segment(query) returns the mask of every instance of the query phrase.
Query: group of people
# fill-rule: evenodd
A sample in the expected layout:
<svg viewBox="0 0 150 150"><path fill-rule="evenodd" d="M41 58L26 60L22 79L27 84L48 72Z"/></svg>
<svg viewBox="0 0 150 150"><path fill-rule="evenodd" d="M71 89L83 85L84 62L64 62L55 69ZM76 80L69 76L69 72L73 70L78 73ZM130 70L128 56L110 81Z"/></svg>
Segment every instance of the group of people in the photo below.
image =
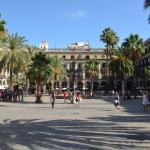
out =
<svg viewBox="0 0 150 150"><path fill-rule="evenodd" d="M79 103L81 100L81 96L80 92L73 92L69 91L68 93L68 91L64 91L63 95L64 97L64 103L68 103L75 104L75 106L79 108ZM53 109L55 105L56 96L56 92L54 91L49 91L50 101L50 102L52 106Z"/></svg>
<svg viewBox="0 0 150 150"><path fill-rule="evenodd" d="M150 90L149 92L145 91L143 93L142 102L143 108L143 112L145 112L150 111ZM114 101L114 105L116 110L119 110L120 101L120 97L117 91L116 93L115 91L113 99Z"/></svg>
<svg viewBox="0 0 150 150"><path fill-rule="evenodd" d="M64 91L64 103L68 103L75 104L75 106L79 107L79 104L81 100L81 94L78 90L78 92L74 91L74 92L69 91L68 93L68 91Z"/></svg>
<svg viewBox="0 0 150 150"><path fill-rule="evenodd" d="M6 89L0 90L0 101L9 102L23 102L23 90L22 89L18 89L14 88L12 89Z"/></svg>

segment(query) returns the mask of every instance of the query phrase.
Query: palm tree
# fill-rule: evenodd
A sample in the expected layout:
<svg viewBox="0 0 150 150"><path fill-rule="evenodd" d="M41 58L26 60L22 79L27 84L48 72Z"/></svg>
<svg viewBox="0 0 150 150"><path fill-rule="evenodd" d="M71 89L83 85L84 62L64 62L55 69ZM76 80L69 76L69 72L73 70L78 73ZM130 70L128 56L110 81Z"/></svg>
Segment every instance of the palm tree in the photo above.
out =
<svg viewBox="0 0 150 150"><path fill-rule="evenodd" d="M105 54L106 52L107 59L111 58L111 56L113 53L113 51L118 42L119 42L119 38L114 31L110 28L105 28L102 32L102 34L100 36L100 41L103 41L106 45L106 49Z"/></svg>
<svg viewBox="0 0 150 150"><path fill-rule="evenodd" d="M98 75L98 63L95 59L91 59L86 65L85 63L85 70L86 74L90 77L91 81L91 93L93 93L93 78L97 77Z"/></svg>
<svg viewBox="0 0 150 150"><path fill-rule="evenodd" d="M124 82L126 78L127 77L131 76L133 72L133 62L124 55L124 50L123 52L122 48L118 48L120 49L116 50L109 63L109 64L111 71L115 73L118 78L122 81L122 95L124 98Z"/></svg>
<svg viewBox="0 0 150 150"><path fill-rule="evenodd" d="M144 3L144 9L150 9L150 0L145 0ZM150 16L149 14L148 21L150 24Z"/></svg>
<svg viewBox="0 0 150 150"><path fill-rule="evenodd" d="M144 43L142 38L140 38L138 34L130 34L129 37L128 36L122 44L122 46L124 50L125 55L130 58L133 62L135 64L137 63L137 59L138 61L144 53L145 48Z"/></svg>
<svg viewBox="0 0 150 150"><path fill-rule="evenodd" d="M30 60L28 53L24 48L26 40L25 41L25 37L20 36L16 33L17 34L8 35L3 43L3 47L6 49L1 50L0 53L0 57L1 69L8 70L10 74L10 87L12 87L12 77L14 73L24 72L24 71L27 67Z"/></svg>
<svg viewBox="0 0 150 150"><path fill-rule="evenodd" d="M35 57L32 58L32 62L30 66L29 65L29 70L28 75L30 78L31 79L34 81L35 81L36 85L36 102L39 102L37 103L41 102L41 84L42 82L46 82L46 81L49 77L51 75L51 71L49 67L50 61L50 59L45 56L47 55L41 52L40 52L36 54Z"/></svg>
<svg viewBox="0 0 150 150"><path fill-rule="evenodd" d="M64 69L63 59L56 57L51 57L50 68L52 72L50 78L49 76L49 81L52 80L53 81L57 81L55 82L65 80L67 79L67 73L65 67Z"/></svg>
<svg viewBox="0 0 150 150"><path fill-rule="evenodd" d="M109 87L109 75L110 77L109 73L109 69L108 62L110 58L111 60L111 56L113 55L114 50L116 46L119 41L119 38L115 32L110 28L105 28L102 32L102 34L100 36L100 41L103 41L106 45L105 53L106 55L106 64L107 68L106 75L108 79L108 89Z"/></svg>
<svg viewBox="0 0 150 150"><path fill-rule="evenodd" d="M0 18L0 39L3 39L5 37L6 33L7 32L5 28L6 22L5 20L1 19ZM0 17L1 18L1 14Z"/></svg>
<svg viewBox="0 0 150 150"><path fill-rule="evenodd" d="M25 47L29 54L29 56L32 61L32 58L35 57L36 53L40 52L38 48L32 45L29 45L27 44ZM28 77L28 70L26 71L25 75L26 74L25 76L26 76L26 90L28 90L29 87L30 86L30 81ZM28 69L30 69L28 68Z"/></svg>
<svg viewBox="0 0 150 150"><path fill-rule="evenodd" d="M136 89L136 79L138 74L136 74L137 62L141 57L144 53L145 48L144 43L142 38L140 38L138 34L133 34L129 35L122 44L122 47L124 51L125 56L131 60L133 61L134 72L133 73L133 87L135 91Z"/></svg>
<svg viewBox="0 0 150 150"><path fill-rule="evenodd" d="M38 48L37 48L34 46L30 45L26 45L26 49L28 52L30 56L30 58L34 57L36 52L37 54L39 52Z"/></svg>

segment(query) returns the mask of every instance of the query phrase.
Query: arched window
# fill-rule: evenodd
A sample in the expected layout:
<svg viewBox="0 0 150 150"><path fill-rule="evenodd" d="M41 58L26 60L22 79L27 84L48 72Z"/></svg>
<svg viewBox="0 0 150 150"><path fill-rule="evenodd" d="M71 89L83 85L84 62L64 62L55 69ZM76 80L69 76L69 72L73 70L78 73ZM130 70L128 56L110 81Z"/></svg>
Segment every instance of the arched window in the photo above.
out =
<svg viewBox="0 0 150 150"><path fill-rule="evenodd" d="M80 55L79 54L78 59L82 59L82 55Z"/></svg>
<svg viewBox="0 0 150 150"><path fill-rule="evenodd" d="M87 60L91 58L90 57L88 54L86 57Z"/></svg>
<svg viewBox="0 0 150 150"><path fill-rule="evenodd" d="M75 59L74 55L71 55L71 60L74 60Z"/></svg>

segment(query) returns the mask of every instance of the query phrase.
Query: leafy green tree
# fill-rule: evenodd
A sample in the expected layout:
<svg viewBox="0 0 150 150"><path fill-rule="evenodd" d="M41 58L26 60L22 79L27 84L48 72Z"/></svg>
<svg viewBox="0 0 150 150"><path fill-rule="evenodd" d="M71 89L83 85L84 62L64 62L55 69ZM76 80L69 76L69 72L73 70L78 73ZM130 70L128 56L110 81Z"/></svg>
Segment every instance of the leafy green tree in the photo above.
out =
<svg viewBox="0 0 150 150"><path fill-rule="evenodd" d="M41 52L40 52L36 54L35 57L32 58L32 62L30 66L29 67L29 71L28 75L30 78L31 79L34 81L35 81L36 85L36 102L40 103L41 101L41 84L42 82L46 82L50 75L51 75L51 71L49 67L50 61L50 59L45 56L47 55Z"/></svg>
<svg viewBox="0 0 150 150"><path fill-rule="evenodd" d="M128 59L125 55L123 50L120 48L117 50L116 50L109 63L110 68L112 71L113 72L116 74L117 78L119 78L122 82L122 94L124 97L124 82L126 78L127 77L131 76L133 72L133 64L132 60Z"/></svg>
<svg viewBox="0 0 150 150"><path fill-rule="evenodd" d="M91 81L91 94L93 91L93 79L97 77L98 75L98 63L95 59L91 59L88 63L85 64L85 70L86 74L90 77Z"/></svg>
<svg viewBox="0 0 150 150"><path fill-rule="evenodd" d="M1 50L0 53L0 57L1 69L8 70L10 74L10 87L12 87L12 78L13 74L21 72L25 72L23 71L26 70L26 69L30 60L28 53L25 49L24 47L26 42L25 37L20 36L16 33L17 34L8 35L3 43L3 47L6 49Z"/></svg>
<svg viewBox="0 0 150 150"><path fill-rule="evenodd" d="M150 9L150 0L145 0L144 3L144 9ZM150 16L149 14L148 21L150 24Z"/></svg>

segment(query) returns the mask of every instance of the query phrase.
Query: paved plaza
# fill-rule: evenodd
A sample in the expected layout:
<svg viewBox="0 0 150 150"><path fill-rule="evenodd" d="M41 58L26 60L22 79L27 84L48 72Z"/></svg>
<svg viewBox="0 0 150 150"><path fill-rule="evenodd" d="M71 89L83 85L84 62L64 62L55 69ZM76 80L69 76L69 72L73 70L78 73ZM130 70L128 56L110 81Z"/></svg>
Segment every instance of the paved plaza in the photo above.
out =
<svg viewBox="0 0 150 150"><path fill-rule="evenodd" d="M129 102L121 102L121 106L120 111L115 111L113 104L109 98L105 99L106 98L87 100L83 100L79 108L75 108L74 104L64 104L62 99L57 100L56 104L53 110L48 100L49 98L45 96L43 98L44 104L37 104L33 103L35 98L33 97L25 97L25 103L8 103L0 102L0 150L119 150L123 149L128 150L150 150L150 112L144 113L142 111L141 100L133 100Z"/></svg>

